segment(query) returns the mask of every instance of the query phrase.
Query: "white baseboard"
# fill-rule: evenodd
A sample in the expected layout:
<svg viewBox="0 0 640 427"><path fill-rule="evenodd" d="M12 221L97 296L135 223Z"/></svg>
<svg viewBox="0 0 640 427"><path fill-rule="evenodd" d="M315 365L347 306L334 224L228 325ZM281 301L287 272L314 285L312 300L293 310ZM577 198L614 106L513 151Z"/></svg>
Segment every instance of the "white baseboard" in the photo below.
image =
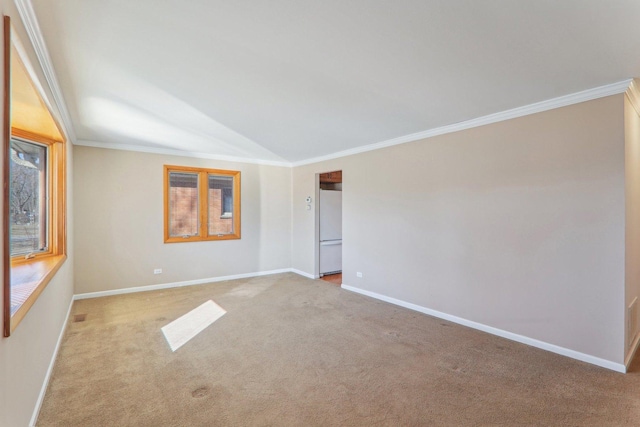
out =
<svg viewBox="0 0 640 427"><path fill-rule="evenodd" d="M319 277L316 277L312 274L296 269L291 268L290 271L296 274L312 279L316 279Z"/></svg>
<svg viewBox="0 0 640 427"><path fill-rule="evenodd" d="M61 343L64 336L72 307L73 305L74 299L72 298L67 312L55 347L46 373L44 379L42 387L38 397L36 403L29 425L31 427L35 427L39 414L46 392L54 366Z"/></svg>
<svg viewBox="0 0 640 427"><path fill-rule="evenodd" d="M215 277L168 283L135 287L126 288L104 291L84 293L74 295L74 300L102 297L116 295L165 289L197 285L216 282L261 276L292 272L308 277L302 272L295 271L289 268L281 269L233 275Z"/></svg>
<svg viewBox="0 0 640 427"><path fill-rule="evenodd" d="M628 355L624 365L548 343L510 332L458 317L366 290L342 284L343 289L367 296L455 323L558 354L588 363L603 367L618 372L625 373L640 344L640 333L636 338L632 347L634 349ZM49 365L29 424L31 427L35 426L50 379L64 334L73 304L75 300L171 288L187 286L245 278L290 272L315 280L314 275L296 269L288 268L275 270L226 276L129 288L98 292L78 294L74 295L70 303Z"/></svg>
<svg viewBox="0 0 640 427"><path fill-rule="evenodd" d="M615 371L617 372L626 373L627 366L604 359L562 347L507 331L434 310L373 292L342 284L341 288L357 293L426 314L498 336L568 357Z"/></svg>

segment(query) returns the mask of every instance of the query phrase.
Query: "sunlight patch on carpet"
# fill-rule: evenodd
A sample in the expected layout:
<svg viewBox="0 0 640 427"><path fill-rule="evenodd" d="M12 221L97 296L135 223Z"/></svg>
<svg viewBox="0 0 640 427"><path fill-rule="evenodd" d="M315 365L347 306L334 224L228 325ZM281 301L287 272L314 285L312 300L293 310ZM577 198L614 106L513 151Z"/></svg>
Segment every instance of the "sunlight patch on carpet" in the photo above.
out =
<svg viewBox="0 0 640 427"><path fill-rule="evenodd" d="M162 331L172 351L174 352L225 314L227 312L211 300L209 300L191 311L161 328Z"/></svg>

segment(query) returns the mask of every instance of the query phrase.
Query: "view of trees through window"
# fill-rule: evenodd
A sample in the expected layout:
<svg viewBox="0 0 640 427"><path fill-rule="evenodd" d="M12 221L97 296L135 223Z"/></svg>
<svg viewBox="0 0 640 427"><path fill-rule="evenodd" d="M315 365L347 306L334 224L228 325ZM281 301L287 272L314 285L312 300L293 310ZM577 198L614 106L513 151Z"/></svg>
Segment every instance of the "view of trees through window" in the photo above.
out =
<svg viewBox="0 0 640 427"><path fill-rule="evenodd" d="M46 147L38 144L12 139L10 157L10 249L11 255L27 254L44 250L47 245L47 234L46 225L47 221L46 184Z"/></svg>

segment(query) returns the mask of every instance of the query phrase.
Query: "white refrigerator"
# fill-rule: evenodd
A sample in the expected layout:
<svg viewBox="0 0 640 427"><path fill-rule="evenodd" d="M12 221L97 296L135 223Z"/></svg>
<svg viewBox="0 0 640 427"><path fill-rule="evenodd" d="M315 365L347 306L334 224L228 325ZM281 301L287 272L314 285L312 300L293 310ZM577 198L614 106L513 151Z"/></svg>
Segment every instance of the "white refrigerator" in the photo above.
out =
<svg viewBox="0 0 640 427"><path fill-rule="evenodd" d="M342 192L334 190L321 190L319 207L320 213L320 274L336 273L341 272L342 268Z"/></svg>

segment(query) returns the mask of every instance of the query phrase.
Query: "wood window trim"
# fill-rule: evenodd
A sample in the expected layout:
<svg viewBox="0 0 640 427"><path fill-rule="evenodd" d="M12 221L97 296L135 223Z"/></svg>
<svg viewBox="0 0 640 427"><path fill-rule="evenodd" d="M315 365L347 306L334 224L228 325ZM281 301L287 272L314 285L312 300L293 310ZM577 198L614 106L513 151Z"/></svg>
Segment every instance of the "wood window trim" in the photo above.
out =
<svg viewBox="0 0 640 427"><path fill-rule="evenodd" d="M164 243L180 243L202 241L236 240L241 238L241 172L237 171L170 165L164 165L164 239ZM170 236L169 211L170 202L169 197L169 176L171 172L179 172L194 173L198 174L198 186L199 226L197 235L182 237ZM233 180L233 222L234 226L233 233L218 235L209 235L208 230L208 175L230 176Z"/></svg>
<svg viewBox="0 0 640 427"><path fill-rule="evenodd" d="M47 235L48 249L45 251L34 253L28 260L22 255L11 256L11 262L12 269L15 265L50 256L55 256L65 252L64 249L64 233L59 232L63 230L64 224L60 224L57 220L60 212L64 210L60 203L64 201L64 174L62 173L64 168L64 157L65 149L63 141L52 140L46 137L37 134L12 127L11 130L11 138L17 138L29 142L33 142L41 144L47 147L47 174L49 179L47 181L48 186L47 190L48 198L47 204L50 217L49 223L46 231Z"/></svg>
<svg viewBox="0 0 640 427"><path fill-rule="evenodd" d="M66 145L65 141L54 140L38 134L11 127L11 136L31 142L35 142L47 146L48 150L48 160L49 173L48 192L49 196L48 205L50 216L48 232L49 249L45 252L35 254L34 258L25 259L21 254L10 258L12 268L16 265L45 257L65 255L66 251Z"/></svg>
<svg viewBox="0 0 640 427"><path fill-rule="evenodd" d="M64 138L54 139L27 130L11 127L11 46L11 24L9 16L4 16L3 23L4 72L3 87L4 91L3 102L4 107L2 136L3 158L2 164L3 194L3 254L2 258L3 275L3 336L9 337L66 260L66 240L67 236L66 221L66 142ZM10 146L12 137L38 143L47 146L49 210L48 227L49 247L47 253L40 253L32 258L10 257ZM29 290L29 294L16 311L11 315L11 287L24 286ZM57 129L61 129L58 122L52 118Z"/></svg>
<svg viewBox="0 0 640 427"><path fill-rule="evenodd" d="M34 289L29 296L18 309L10 318L10 333L12 333L22 320L51 280L67 259L66 253L61 255L51 255L34 260L30 260L11 267L10 271L11 279L11 283L16 286L21 285L32 285Z"/></svg>
<svg viewBox="0 0 640 427"><path fill-rule="evenodd" d="M33 258L26 259L21 255L10 257L10 272L9 287L29 286L33 290L27 298L10 318L8 332L12 333L21 321L54 276L67 259L66 252L66 145L64 141L58 141L24 130L12 128L10 137L15 137L42 144L47 146L49 154L48 162L49 210L50 214L48 223L49 247L48 251L36 254ZM9 205L9 194L7 190L4 200L5 206ZM10 310L11 296L9 292L9 314ZM7 331L5 326L5 336L9 336Z"/></svg>
<svg viewBox="0 0 640 427"><path fill-rule="evenodd" d="M11 301L10 286L11 281L10 258L10 242L7 234L10 229L10 208L7 202L7 197L9 193L8 187L10 180L10 159L9 154L11 127L11 118L10 114L11 104L11 24L10 17L4 15L3 20L3 70L4 74L3 85L3 115L2 146L3 147L2 176L4 189L3 194L4 202L2 210L3 243L2 267L3 285L3 333L4 337L9 337L11 333Z"/></svg>

